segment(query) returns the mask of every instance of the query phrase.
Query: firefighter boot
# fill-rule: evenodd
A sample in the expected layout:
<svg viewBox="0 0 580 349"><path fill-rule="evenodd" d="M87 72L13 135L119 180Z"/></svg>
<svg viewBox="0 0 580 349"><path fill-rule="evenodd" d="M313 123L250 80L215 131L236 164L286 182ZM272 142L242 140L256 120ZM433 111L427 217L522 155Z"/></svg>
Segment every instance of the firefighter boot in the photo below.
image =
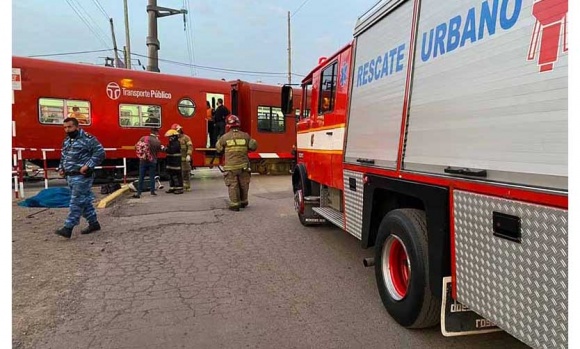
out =
<svg viewBox="0 0 580 349"><path fill-rule="evenodd" d="M240 206L242 208L246 208L248 206L248 202L242 202Z"/></svg>
<svg viewBox="0 0 580 349"><path fill-rule="evenodd" d="M55 234L59 235L68 239L70 239L72 235L73 228L63 227L55 231Z"/></svg>
<svg viewBox="0 0 580 349"><path fill-rule="evenodd" d="M99 222L96 222L92 224L89 224L89 226L81 230L81 234L86 235L84 234L89 234L93 232L97 231L101 229Z"/></svg>
<svg viewBox="0 0 580 349"><path fill-rule="evenodd" d="M173 188L171 188L165 191L167 193L174 193L175 189Z"/></svg>

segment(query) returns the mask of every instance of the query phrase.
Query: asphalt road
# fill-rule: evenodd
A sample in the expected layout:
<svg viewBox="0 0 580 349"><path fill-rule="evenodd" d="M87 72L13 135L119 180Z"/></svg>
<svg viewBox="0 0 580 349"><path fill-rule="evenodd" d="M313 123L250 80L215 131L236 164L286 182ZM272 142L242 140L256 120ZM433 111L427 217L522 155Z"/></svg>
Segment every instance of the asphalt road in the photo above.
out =
<svg viewBox="0 0 580 349"><path fill-rule="evenodd" d="M125 197L112 208L99 212L103 231L89 236L73 235L73 241L63 241L63 253L75 253L66 247L82 240L107 244L98 256L83 263L83 281L74 296L79 305L58 316L62 319L55 329L45 332L35 346L39 348L426 348L526 348L523 344L505 333L452 338L443 338L438 327L425 330L410 330L400 327L384 310L376 288L373 269L363 267L362 259L372 255L372 251L360 249L358 240L333 226L303 228L294 211L289 176L277 177L253 176L251 185L250 206L241 212L225 211L227 193L220 173L214 170L198 171L192 181L194 191L181 195L160 193L156 198L144 193L141 199Z"/></svg>

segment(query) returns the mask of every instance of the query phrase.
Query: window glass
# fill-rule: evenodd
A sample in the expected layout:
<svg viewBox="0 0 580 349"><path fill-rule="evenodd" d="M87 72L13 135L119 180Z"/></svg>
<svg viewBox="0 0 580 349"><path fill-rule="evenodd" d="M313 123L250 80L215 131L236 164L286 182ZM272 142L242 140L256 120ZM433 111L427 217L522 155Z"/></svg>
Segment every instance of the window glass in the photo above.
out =
<svg viewBox="0 0 580 349"><path fill-rule="evenodd" d="M302 111L302 112L300 116L300 119L305 119L309 117L310 117L311 98L312 94L312 80L305 85L303 87Z"/></svg>
<svg viewBox="0 0 580 349"><path fill-rule="evenodd" d="M333 111L335 102L336 94L337 70L337 62L335 62L323 70L321 80L319 103L319 114L327 113Z"/></svg>
<svg viewBox="0 0 580 349"><path fill-rule="evenodd" d="M120 125L123 127L161 127L161 107L153 105L120 104L119 109Z"/></svg>
<svg viewBox="0 0 580 349"><path fill-rule="evenodd" d="M70 100L50 98L39 98L39 121L43 124L62 124L65 118L72 117L77 119L80 125L90 125L91 123L90 103L88 101L76 100Z"/></svg>
<svg viewBox="0 0 580 349"><path fill-rule="evenodd" d="M284 116L280 107L263 106L258 106L258 131L263 132L272 132L276 133L285 132L285 120Z"/></svg>
<svg viewBox="0 0 580 349"><path fill-rule="evenodd" d="M195 104L191 99L187 98L184 98L179 101L178 106L178 110L180 114L184 117L192 117L195 113L196 108Z"/></svg>

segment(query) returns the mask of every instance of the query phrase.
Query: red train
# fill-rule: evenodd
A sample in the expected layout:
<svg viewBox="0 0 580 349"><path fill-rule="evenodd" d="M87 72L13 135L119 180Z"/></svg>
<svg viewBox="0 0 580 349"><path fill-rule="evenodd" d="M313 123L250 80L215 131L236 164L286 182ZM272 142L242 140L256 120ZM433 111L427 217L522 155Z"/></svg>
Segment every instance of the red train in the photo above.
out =
<svg viewBox="0 0 580 349"><path fill-rule="evenodd" d="M186 134L192 138L194 149L192 160L194 168L214 165L218 163L213 149L208 148L209 142L206 119L208 102L215 108L218 98L222 98L232 113L240 117L243 129L259 142L259 151L251 154L252 167L255 172L265 173L288 172L292 163L292 150L295 144L295 118L285 118L280 109L280 87L246 82L238 80L230 82L147 72L19 57L12 57L12 67L20 70L21 89L14 91L12 112L13 128L13 148L20 148L24 159L42 166L43 149L49 168L55 167L60 155L59 148L64 136L62 125L63 119L69 116L77 117L86 131L96 136L108 151L104 166L121 165L122 159L127 158L127 170L129 174L136 173L138 166L134 145L141 136L148 134L150 127L159 127L165 132L174 122L182 125ZM101 171L100 175L118 177L124 172L122 168ZM159 171L164 172L164 160L162 154Z"/></svg>

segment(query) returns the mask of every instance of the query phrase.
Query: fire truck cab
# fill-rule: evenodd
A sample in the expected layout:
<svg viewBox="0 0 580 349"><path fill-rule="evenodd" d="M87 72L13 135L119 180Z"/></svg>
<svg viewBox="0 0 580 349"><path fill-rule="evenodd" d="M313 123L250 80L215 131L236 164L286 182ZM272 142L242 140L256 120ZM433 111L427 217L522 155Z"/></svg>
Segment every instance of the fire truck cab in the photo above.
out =
<svg viewBox="0 0 580 349"><path fill-rule="evenodd" d="M367 266L374 265L379 294L387 311L401 325L410 328L430 327L441 321L442 332L447 336L503 329L532 347L567 347L567 282L568 200L567 125L568 111L567 0L499 0L448 2L433 0L386 0L378 3L357 20L353 41L319 64L303 81L302 112L297 128L297 163L292 178L296 208L301 224L312 225L330 222L359 239L363 248L374 247L375 257L364 261ZM282 107L288 113L294 97L288 85L282 90ZM474 316L460 317L468 311Z"/></svg>

